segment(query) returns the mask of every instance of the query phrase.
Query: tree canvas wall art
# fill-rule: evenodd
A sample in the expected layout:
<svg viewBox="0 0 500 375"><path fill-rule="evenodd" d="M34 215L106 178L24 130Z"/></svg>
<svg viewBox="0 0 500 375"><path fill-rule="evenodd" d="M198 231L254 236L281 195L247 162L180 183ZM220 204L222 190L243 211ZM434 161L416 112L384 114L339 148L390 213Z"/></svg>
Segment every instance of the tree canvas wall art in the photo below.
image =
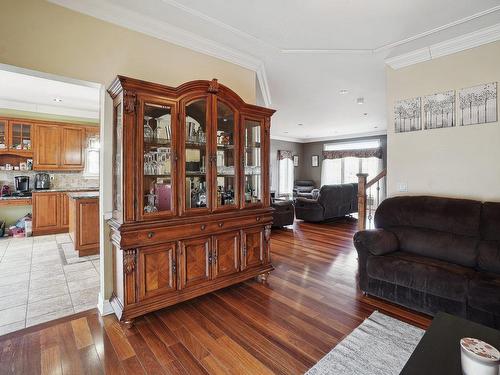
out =
<svg viewBox="0 0 500 375"><path fill-rule="evenodd" d="M423 102L424 129L433 129L451 127L455 126L455 90L438 93L424 97Z"/></svg>
<svg viewBox="0 0 500 375"><path fill-rule="evenodd" d="M419 97L417 98L408 99L400 100L396 101L394 109L394 115L395 131L396 133L416 131L421 130L421 98Z"/></svg>
<svg viewBox="0 0 500 375"><path fill-rule="evenodd" d="M497 121L497 83L493 82L468 88L461 89L459 92L459 108L458 113L459 119L458 124L461 126L479 124L483 124Z"/></svg>

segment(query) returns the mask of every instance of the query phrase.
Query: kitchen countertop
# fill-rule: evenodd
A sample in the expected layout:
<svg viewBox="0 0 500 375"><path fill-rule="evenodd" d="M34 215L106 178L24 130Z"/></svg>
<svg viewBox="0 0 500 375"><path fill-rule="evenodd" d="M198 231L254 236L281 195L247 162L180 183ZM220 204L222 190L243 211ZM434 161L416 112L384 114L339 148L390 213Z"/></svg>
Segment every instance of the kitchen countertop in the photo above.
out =
<svg viewBox="0 0 500 375"><path fill-rule="evenodd" d="M72 192L91 191L98 191L100 187L88 187L86 188L59 188L40 190L34 190L31 192L37 194L35 193L54 192Z"/></svg>
<svg viewBox="0 0 500 375"><path fill-rule="evenodd" d="M99 192L97 191L89 191L87 192L71 192L67 194L70 198L74 199L78 199L99 198Z"/></svg>
<svg viewBox="0 0 500 375"><path fill-rule="evenodd" d="M38 190L32 190L32 194L42 193L59 192L65 192L78 194L79 193L84 193L88 192L98 198L99 194L98 188L54 188L56 189ZM33 196L1 196L0 199L2 201L31 200Z"/></svg>
<svg viewBox="0 0 500 375"><path fill-rule="evenodd" d="M31 196L2 196L1 198L0 196L0 200L22 200L31 199Z"/></svg>

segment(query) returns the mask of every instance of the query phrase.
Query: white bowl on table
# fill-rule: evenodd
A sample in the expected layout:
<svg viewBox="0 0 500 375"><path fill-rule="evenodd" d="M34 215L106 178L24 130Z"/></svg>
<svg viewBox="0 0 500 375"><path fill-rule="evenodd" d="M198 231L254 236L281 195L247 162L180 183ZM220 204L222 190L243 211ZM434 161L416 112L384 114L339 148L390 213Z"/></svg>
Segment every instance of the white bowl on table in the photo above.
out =
<svg viewBox="0 0 500 375"><path fill-rule="evenodd" d="M464 375L500 375L500 352L495 348L493 346L478 339L472 338L462 338L460 341L462 371Z"/></svg>

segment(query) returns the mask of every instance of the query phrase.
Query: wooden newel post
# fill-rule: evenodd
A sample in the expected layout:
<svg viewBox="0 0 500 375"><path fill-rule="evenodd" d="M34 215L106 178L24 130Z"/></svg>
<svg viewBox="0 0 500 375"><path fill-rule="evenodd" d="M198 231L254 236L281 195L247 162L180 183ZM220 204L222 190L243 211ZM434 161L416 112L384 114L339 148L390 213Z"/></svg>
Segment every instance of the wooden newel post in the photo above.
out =
<svg viewBox="0 0 500 375"><path fill-rule="evenodd" d="M357 174L358 180L358 230L364 230L366 227L366 201L367 203L366 187L368 174L364 173L359 173L361 174Z"/></svg>

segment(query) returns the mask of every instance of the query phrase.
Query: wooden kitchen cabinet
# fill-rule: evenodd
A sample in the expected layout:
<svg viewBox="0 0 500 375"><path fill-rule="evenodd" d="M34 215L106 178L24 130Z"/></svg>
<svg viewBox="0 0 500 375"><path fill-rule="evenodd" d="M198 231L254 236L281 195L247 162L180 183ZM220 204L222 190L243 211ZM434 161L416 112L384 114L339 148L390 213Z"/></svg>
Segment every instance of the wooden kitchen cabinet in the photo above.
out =
<svg viewBox="0 0 500 375"><path fill-rule="evenodd" d="M25 162L27 158L33 158L33 122L22 119L18 119L0 118L0 165L9 164L16 165L21 162Z"/></svg>
<svg viewBox="0 0 500 375"><path fill-rule="evenodd" d="M60 223L61 229L68 229L69 227L69 196L64 191L63 193L59 193L60 195L59 199L60 209Z"/></svg>
<svg viewBox="0 0 500 375"><path fill-rule="evenodd" d="M46 124L36 124L35 131L36 137L33 169L38 170L67 170L76 171L83 170L84 166L84 151L85 127L74 127Z"/></svg>
<svg viewBox="0 0 500 375"><path fill-rule="evenodd" d="M99 254L99 203L98 192L75 192L73 193L62 193L61 200L62 207L66 201L69 209L68 215L64 218L69 222L69 233L75 248L79 256L85 256Z"/></svg>
<svg viewBox="0 0 500 375"><path fill-rule="evenodd" d="M58 127L53 125L45 125L37 124L35 128L35 136L37 140L34 150L34 162L33 169L38 170L55 170L59 168L60 162L60 152L61 148L60 135L60 131Z"/></svg>
<svg viewBox="0 0 500 375"><path fill-rule="evenodd" d="M61 226L60 197L60 193L57 192L37 193L32 194L32 202L33 206L32 210L33 218L33 235L39 235L59 233L62 231Z"/></svg>
<svg viewBox="0 0 500 375"><path fill-rule="evenodd" d="M69 231L69 198L66 192L33 192L32 197L33 225L33 235L40 235L61 233L65 233ZM98 210L98 202L97 204L97 212Z"/></svg>
<svg viewBox="0 0 500 375"><path fill-rule="evenodd" d="M79 127L62 127L60 130L62 143L61 141L60 161L60 169L71 170L82 170L84 167L84 150L85 128Z"/></svg>

